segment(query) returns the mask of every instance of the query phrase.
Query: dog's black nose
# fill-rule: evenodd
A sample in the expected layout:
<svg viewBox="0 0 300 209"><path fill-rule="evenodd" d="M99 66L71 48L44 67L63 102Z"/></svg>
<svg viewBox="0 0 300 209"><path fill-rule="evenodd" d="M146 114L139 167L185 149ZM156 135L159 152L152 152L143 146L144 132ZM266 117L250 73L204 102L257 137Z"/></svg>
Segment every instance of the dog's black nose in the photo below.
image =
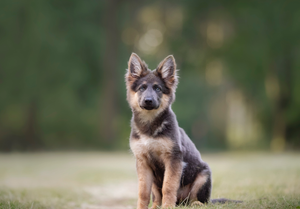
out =
<svg viewBox="0 0 300 209"><path fill-rule="evenodd" d="M145 104L150 105L151 105L153 101L152 98L145 98Z"/></svg>

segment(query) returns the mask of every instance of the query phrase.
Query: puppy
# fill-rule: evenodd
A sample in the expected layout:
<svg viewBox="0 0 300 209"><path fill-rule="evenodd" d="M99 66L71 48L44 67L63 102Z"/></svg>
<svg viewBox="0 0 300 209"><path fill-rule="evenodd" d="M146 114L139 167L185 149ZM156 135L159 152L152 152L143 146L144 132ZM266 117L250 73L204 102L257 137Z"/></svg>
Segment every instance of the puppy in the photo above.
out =
<svg viewBox="0 0 300 209"><path fill-rule="evenodd" d="M160 206L163 208L171 208L183 201L187 201L193 205L201 205L210 201L211 190L212 186L211 181L211 171L207 163L202 160L199 152L184 130L178 126L176 116L172 110L171 106L175 99L175 93L178 81L175 59L172 55L168 56L160 63L156 69L151 71L138 55L133 53L129 59L127 72L125 76L127 92L127 100L131 108L132 112L130 143L130 147L136 159L136 166L138 177L138 196L137 209L144 209L148 208L152 191L153 208Z"/></svg>

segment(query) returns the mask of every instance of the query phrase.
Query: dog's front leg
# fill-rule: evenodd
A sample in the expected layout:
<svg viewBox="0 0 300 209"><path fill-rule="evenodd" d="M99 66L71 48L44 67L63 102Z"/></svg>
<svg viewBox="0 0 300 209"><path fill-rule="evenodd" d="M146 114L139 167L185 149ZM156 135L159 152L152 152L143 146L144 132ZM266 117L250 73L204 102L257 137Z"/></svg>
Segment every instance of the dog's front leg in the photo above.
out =
<svg viewBox="0 0 300 209"><path fill-rule="evenodd" d="M138 198L137 209L147 209L150 201L151 188L153 180L153 175L151 170L149 166L145 157L140 157L136 159L136 163L138 178Z"/></svg>
<svg viewBox="0 0 300 209"><path fill-rule="evenodd" d="M162 192L163 196L162 203L163 208L170 208L175 207L176 202L177 198L177 192L179 188L180 184L180 180L182 173L182 164L180 160L169 159L165 161L165 171L163 185Z"/></svg>

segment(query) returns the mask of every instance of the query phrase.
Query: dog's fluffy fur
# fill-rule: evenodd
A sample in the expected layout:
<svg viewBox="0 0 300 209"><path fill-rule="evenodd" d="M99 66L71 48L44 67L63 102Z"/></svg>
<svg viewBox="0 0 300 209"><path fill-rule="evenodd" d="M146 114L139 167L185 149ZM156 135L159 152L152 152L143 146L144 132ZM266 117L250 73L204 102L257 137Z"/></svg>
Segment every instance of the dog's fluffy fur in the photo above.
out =
<svg viewBox="0 0 300 209"><path fill-rule="evenodd" d="M162 61L155 70L151 71L143 61L137 55L133 53L129 60L127 72L125 76L127 92L127 100L131 108L133 114L131 124L130 147L136 159L136 167L138 175L138 198L137 209L143 209L148 208L152 191L153 204L151 208L156 208L159 206L166 208L175 207L175 205L185 201L193 205L199 205L209 202L212 188L211 179L211 171L207 163L202 160L199 152L184 130L178 126L177 118L171 108L171 106L175 98L175 91L178 83L178 79L175 60L173 56L169 56Z"/></svg>

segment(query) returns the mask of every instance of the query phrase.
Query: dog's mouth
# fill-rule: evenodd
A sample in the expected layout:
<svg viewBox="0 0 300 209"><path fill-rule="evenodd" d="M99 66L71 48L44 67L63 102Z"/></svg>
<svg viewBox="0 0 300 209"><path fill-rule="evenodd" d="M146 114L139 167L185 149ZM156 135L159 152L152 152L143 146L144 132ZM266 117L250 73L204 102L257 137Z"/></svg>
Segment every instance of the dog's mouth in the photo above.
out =
<svg viewBox="0 0 300 209"><path fill-rule="evenodd" d="M143 106L139 106L143 109L150 110L156 109L159 107L151 106L153 105L149 106L151 105L145 105Z"/></svg>
<svg viewBox="0 0 300 209"><path fill-rule="evenodd" d="M154 109L154 107L150 107L146 106L147 107L143 107L145 108L143 109L150 110Z"/></svg>

